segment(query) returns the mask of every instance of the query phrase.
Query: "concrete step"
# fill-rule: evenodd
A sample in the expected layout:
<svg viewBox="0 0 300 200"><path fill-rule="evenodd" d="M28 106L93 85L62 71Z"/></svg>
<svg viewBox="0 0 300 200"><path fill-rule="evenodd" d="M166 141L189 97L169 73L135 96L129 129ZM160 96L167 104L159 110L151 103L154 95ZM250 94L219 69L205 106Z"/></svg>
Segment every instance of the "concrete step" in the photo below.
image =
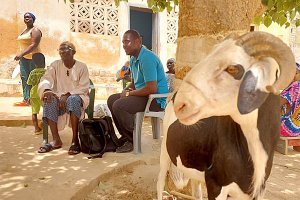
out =
<svg viewBox="0 0 300 200"><path fill-rule="evenodd" d="M22 120L18 119L11 119L9 120L0 120L0 126L15 127L23 127L32 126L33 124L31 119L22 119L24 120L20 119Z"/></svg>
<svg viewBox="0 0 300 200"><path fill-rule="evenodd" d="M22 97L22 86L19 80L13 79L0 79L0 97ZM117 83L107 84L101 83L103 84L93 84L95 85L96 97L94 98L99 99L106 99L112 94L123 91L122 90L122 86L121 83Z"/></svg>
<svg viewBox="0 0 300 200"><path fill-rule="evenodd" d="M22 127L31 126L32 124L32 111L30 106L21 107L19 106L14 106L14 103L22 100L22 97L0 97L0 126L15 127ZM95 99L95 106L99 104L106 104L106 100ZM42 115L43 111L41 107L41 109L37 119L41 120L42 119Z"/></svg>
<svg viewBox="0 0 300 200"><path fill-rule="evenodd" d="M22 96L22 89L21 82L19 80L13 79L0 79L0 96L4 97L17 96Z"/></svg>

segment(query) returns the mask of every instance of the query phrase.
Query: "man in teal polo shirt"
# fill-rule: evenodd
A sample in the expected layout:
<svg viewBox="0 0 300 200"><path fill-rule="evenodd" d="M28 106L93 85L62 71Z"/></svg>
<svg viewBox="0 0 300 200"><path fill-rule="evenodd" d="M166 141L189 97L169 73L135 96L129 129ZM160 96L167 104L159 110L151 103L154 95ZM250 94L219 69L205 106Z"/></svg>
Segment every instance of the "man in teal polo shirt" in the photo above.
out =
<svg viewBox="0 0 300 200"><path fill-rule="evenodd" d="M168 89L167 82L163 66L159 58L151 51L142 46L142 43L140 35L136 30L129 30L124 33L122 43L126 54L131 56L130 61L130 65L132 80L129 86L126 87L121 93L113 94L108 98L107 103L110 110L115 124L119 132L122 136L120 139L122 146L118 147L116 151L117 153L129 152L133 150L133 140L134 118L134 114L144 111L150 94L155 94L168 93ZM161 98L152 101L150 108L151 111L160 111L165 108L166 100L165 98Z"/></svg>

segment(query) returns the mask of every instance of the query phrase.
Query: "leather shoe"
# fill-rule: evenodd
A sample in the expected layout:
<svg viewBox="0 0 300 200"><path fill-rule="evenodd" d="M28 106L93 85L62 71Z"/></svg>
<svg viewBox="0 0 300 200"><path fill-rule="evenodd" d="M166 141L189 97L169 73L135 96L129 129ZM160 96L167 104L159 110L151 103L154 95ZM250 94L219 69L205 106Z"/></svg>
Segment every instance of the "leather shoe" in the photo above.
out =
<svg viewBox="0 0 300 200"><path fill-rule="evenodd" d="M124 153L133 151L133 144L130 142L126 141L123 145L117 148L116 151L118 153Z"/></svg>

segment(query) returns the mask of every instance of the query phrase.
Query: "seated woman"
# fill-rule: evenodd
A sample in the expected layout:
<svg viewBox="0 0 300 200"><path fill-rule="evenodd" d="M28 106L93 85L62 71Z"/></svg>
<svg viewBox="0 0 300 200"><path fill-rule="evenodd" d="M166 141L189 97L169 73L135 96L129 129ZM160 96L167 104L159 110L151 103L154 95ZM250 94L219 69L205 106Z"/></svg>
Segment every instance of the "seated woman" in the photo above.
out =
<svg viewBox="0 0 300 200"><path fill-rule="evenodd" d="M300 134L300 65L296 62L297 70L296 68L296 73L293 81L288 87L281 92L281 108L282 112L281 119L281 130L280 134L281 136L290 137L299 136Z"/></svg>
<svg viewBox="0 0 300 200"><path fill-rule="evenodd" d="M89 75L87 65L74 59L74 55L76 52L75 46L69 42L62 42L59 47L59 52L61 59L53 62L47 69L46 73L41 79L38 88L38 92L41 99L43 99L44 104L43 113L43 122L49 125L53 137L53 141L51 144L47 144L41 147L38 152L43 153L50 151L53 149L57 149L62 147L62 143L58 131L64 129L66 124L70 124L72 129L73 135L71 145L68 154L72 156L81 152L78 135L78 129L79 119L83 117L85 110L89 104Z"/></svg>
<svg viewBox="0 0 300 200"><path fill-rule="evenodd" d="M119 82L121 79L122 81L122 83L123 89L128 86L131 82L131 77L130 66L130 62L128 61L126 61L122 67L116 74L116 79L117 77L116 81Z"/></svg>

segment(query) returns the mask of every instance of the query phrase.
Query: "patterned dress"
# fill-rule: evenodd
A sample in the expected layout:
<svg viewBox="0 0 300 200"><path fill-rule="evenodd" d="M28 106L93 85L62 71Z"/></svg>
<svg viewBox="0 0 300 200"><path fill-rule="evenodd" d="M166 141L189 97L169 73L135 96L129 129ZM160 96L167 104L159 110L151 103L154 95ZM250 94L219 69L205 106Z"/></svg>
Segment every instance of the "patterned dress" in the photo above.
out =
<svg viewBox="0 0 300 200"><path fill-rule="evenodd" d="M290 109L288 110L285 105L280 109L282 109L281 122L281 130L280 134L281 136L290 137L299 136L300 134L300 81L293 81L287 88L282 91L281 96L283 98L287 100L290 105Z"/></svg>
<svg viewBox="0 0 300 200"><path fill-rule="evenodd" d="M45 74L46 69L42 68L37 68L31 71L27 81L27 84L32 86L31 90L30 91L30 102L32 110L32 114L38 114L40 110L40 108L42 104L42 102L38 94L38 85L42 76Z"/></svg>

